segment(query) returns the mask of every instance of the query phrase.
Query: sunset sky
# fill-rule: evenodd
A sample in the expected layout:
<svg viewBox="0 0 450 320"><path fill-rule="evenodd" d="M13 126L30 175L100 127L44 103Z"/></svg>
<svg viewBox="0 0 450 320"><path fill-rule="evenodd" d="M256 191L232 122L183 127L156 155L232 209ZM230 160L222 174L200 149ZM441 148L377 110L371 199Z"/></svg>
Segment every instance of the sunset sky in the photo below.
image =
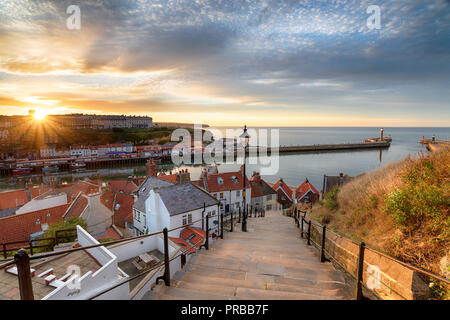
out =
<svg viewBox="0 0 450 320"><path fill-rule="evenodd" d="M180 122L200 122L215 125L304 126L450 126L450 1L392 1L210 0L185 1L181 0L124 0L84 1L0 0L0 114L26 114L29 108L45 109L48 113L81 113L150 115L155 121ZM66 27L67 7L74 4L81 8L81 30L70 30ZM381 30L370 30L366 24L368 6L373 4L381 7Z"/></svg>

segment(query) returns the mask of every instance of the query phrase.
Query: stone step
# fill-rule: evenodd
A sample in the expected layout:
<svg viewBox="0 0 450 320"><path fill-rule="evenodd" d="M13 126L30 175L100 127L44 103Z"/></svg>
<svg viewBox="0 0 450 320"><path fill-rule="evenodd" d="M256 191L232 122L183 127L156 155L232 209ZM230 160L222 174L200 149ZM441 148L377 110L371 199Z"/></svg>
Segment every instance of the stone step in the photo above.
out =
<svg viewBox="0 0 450 320"><path fill-rule="evenodd" d="M318 257L313 257L313 259L309 256L305 256L300 259L291 257L281 257L280 255L276 256L270 255L269 257L266 252L266 254L262 254L260 255L254 254L250 255L253 262L261 262L282 264L286 266L293 267L302 267L314 269L317 269L318 263L317 265ZM223 263L227 264L231 263L246 264L249 260L249 256L232 254L227 252L222 253L216 250L204 250L202 251L198 251L197 256L198 256L197 260L202 262L206 260L214 261L217 263ZM322 266L327 269L327 263ZM320 267L323 265L319 265Z"/></svg>
<svg viewBox="0 0 450 320"><path fill-rule="evenodd" d="M209 276L222 278L229 279L237 279L244 280L246 276L246 272L240 271L221 269L216 268L212 268L205 266L195 265L191 265L193 266L186 266L184 272L183 270L184 273L191 272L202 275L207 275Z"/></svg>
<svg viewBox="0 0 450 320"><path fill-rule="evenodd" d="M331 266L314 269L310 269L299 267L286 267L281 264L276 264L260 262L249 263L246 265L236 264L238 265L219 264L213 261L203 260L198 260L193 264L188 266L186 270L199 272L206 275L218 273L221 273L225 275L232 274L236 276L247 273L251 273L265 275L281 276L293 278L307 278L317 280L326 281L333 280L334 271ZM328 274L332 271L332 275Z"/></svg>
<svg viewBox="0 0 450 320"><path fill-rule="evenodd" d="M171 286L165 288L159 292L155 300L236 300L237 298L235 297L217 294L209 292L203 292L199 291Z"/></svg>
<svg viewBox="0 0 450 320"><path fill-rule="evenodd" d="M297 292L291 292L272 290L257 289L245 288L238 288L236 291L236 297L248 300L337 300L343 297L329 296L323 296L314 294L310 294Z"/></svg>
<svg viewBox="0 0 450 320"><path fill-rule="evenodd" d="M181 281L177 284L176 288L181 288L198 291L205 292L210 292L216 294L227 296L234 297L236 292L237 287L229 286L224 286L205 282L195 281L188 281L184 280L186 281Z"/></svg>
<svg viewBox="0 0 450 320"><path fill-rule="evenodd" d="M184 276L183 282L209 284L219 286L236 288L240 287L245 288L249 288L273 290L282 291L299 292L322 295L334 295L339 293L346 285L342 283L334 282L322 282L283 278L271 277L249 277L244 280L219 278L189 273Z"/></svg>

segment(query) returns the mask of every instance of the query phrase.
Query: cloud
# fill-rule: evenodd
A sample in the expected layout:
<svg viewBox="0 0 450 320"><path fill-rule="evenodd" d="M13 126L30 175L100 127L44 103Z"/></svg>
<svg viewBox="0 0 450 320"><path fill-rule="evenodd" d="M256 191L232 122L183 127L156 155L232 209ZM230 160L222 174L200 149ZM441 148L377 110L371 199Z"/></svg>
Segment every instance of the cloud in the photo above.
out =
<svg viewBox="0 0 450 320"><path fill-rule="evenodd" d="M245 1L205 0L174 2L164 0L140 1L123 0L101 1L88 0L81 2L82 30L74 31L65 29L66 7L74 1L32 1L2 1L0 6L0 81L7 87L15 86L15 90L0 89L0 95L14 97L27 95L42 96L49 92L62 99L67 93L64 103L91 110L130 110L138 112L163 112L164 107L171 112L207 111L208 103L211 111L240 112L239 107L249 115L254 110L284 110L297 113L315 108L324 112L357 112L362 115L375 107L388 113L394 110L412 110L420 117L420 105L426 104L450 119L445 107L450 95L445 89L450 83L450 1L376 1L381 8L381 30L368 30L366 9L373 1L325 1L265 0ZM37 83L45 83L55 90L45 90ZM67 90L59 86L71 87L75 92ZM18 83L26 83L23 89Z"/></svg>

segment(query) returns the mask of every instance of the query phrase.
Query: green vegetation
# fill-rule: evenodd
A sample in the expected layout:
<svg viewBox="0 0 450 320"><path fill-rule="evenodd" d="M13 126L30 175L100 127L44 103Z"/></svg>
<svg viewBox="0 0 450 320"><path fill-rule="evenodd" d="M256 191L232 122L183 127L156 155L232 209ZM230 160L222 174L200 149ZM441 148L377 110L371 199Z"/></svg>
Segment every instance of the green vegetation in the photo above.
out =
<svg viewBox="0 0 450 320"><path fill-rule="evenodd" d="M55 238L58 230L72 229L76 229L76 226L79 225L84 229L88 229L86 223L82 218L78 217L71 217L64 221L61 221L55 224L50 225L41 238L41 239L50 238ZM72 242L74 239L73 235L77 232L70 231L66 232L58 232L58 243L63 243ZM53 250L53 240L42 240L37 243L38 246L43 245L49 246L47 247L39 248L34 251L37 252L44 252ZM61 238L66 237L68 238Z"/></svg>
<svg viewBox="0 0 450 320"><path fill-rule="evenodd" d="M329 192L325 194L324 199L324 203L329 209L333 210L337 209L338 206L337 201L337 195L339 191L339 187L338 186L334 186Z"/></svg>
<svg viewBox="0 0 450 320"><path fill-rule="evenodd" d="M450 253L450 148L444 148L426 155L420 154L413 158L409 157L396 163L389 164L384 167L372 172L362 174L343 186L338 190L332 190L320 201L313 208L311 213L312 217L345 235L353 239L360 239L371 246L387 253L400 260L442 275L446 266L441 265L441 259ZM446 285L434 280L430 285L433 298L444 299L449 299Z"/></svg>
<svg viewBox="0 0 450 320"><path fill-rule="evenodd" d="M449 201L449 186L441 176L445 172L440 172L434 165L430 158L423 158L404 169L401 175L402 186L394 190L386 196L386 201L385 212L392 214L395 221L400 227L410 231L415 230L420 228L424 231L429 232L443 240L448 240L450 229L450 216L448 215Z"/></svg>

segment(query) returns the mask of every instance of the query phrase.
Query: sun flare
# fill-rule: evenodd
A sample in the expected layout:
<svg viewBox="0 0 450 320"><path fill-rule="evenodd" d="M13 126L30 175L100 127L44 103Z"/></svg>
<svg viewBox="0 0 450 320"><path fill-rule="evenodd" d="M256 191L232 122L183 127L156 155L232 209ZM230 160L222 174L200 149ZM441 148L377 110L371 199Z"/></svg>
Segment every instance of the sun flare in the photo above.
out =
<svg viewBox="0 0 450 320"><path fill-rule="evenodd" d="M35 120L39 120L39 121L44 119L45 118L47 114L45 110L40 109L36 109L33 115L33 116Z"/></svg>

